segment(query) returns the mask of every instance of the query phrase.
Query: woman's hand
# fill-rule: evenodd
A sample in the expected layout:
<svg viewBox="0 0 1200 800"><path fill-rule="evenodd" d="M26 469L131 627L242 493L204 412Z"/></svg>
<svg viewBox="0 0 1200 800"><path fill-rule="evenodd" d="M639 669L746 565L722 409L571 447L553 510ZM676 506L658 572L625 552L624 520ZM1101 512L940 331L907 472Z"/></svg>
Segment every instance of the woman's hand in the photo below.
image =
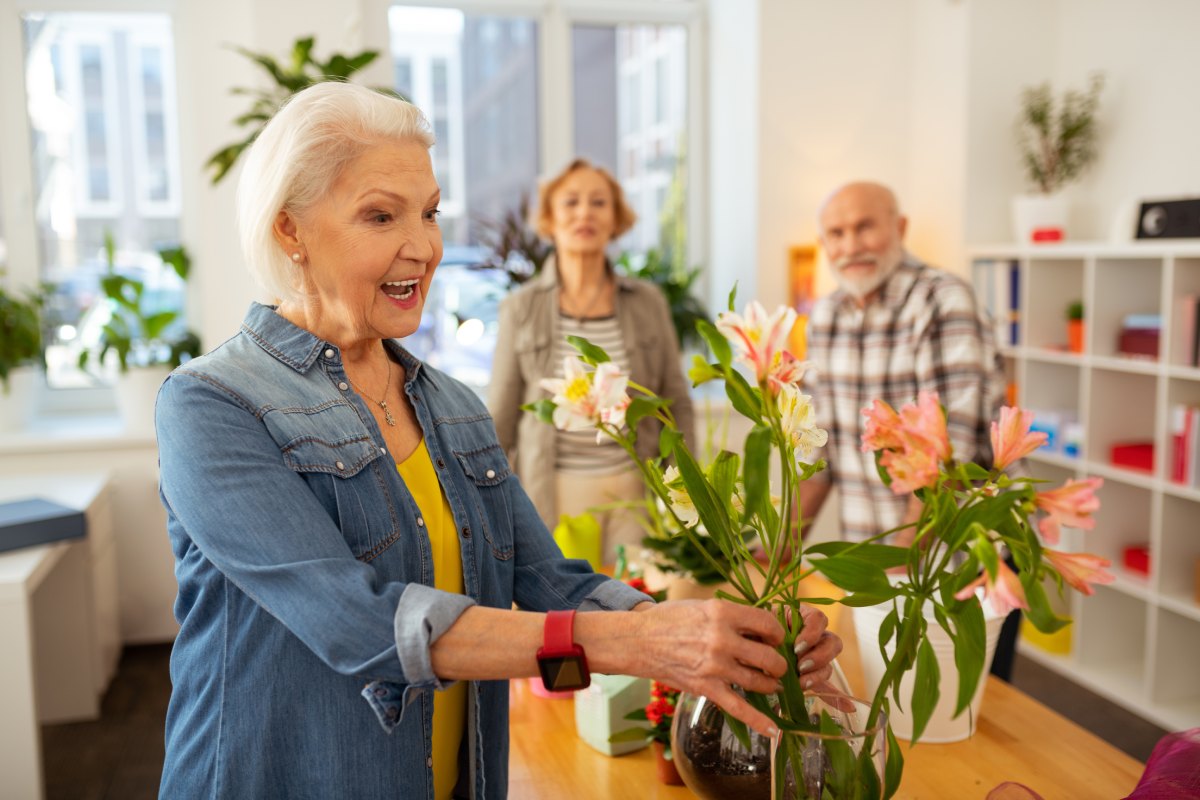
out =
<svg viewBox="0 0 1200 800"><path fill-rule="evenodd" d="M615 641L606 642L598 649L588 648L588 657L597 672L613 672L649 677L694 694L705 696L761 734L772 736L776 732L773 723L731 688L735 684L754 693L773 693L780 688L779 680L788 665L777 649L784 639L784 630L769 611L722 600L695 601L691 600L639 606L640 613L621 615L624 633ZM836 651L823 643L816 648L816 663L825 666ZM586 614L577 616L577 626L589 622L617 616L605 614Z"/></svg>
<svg viewBox="0 0 1200 800"><path fill-rule="evenodd" d="M832 662L843 649L841 638L827 630L828 619L824 612L813 606L801 605L801 615L804 623L803 628L795 643L794 649L797 659L797 670L800 676L802 688L820 693L840 693L839 689L829 682L833 673Z"/></svg>

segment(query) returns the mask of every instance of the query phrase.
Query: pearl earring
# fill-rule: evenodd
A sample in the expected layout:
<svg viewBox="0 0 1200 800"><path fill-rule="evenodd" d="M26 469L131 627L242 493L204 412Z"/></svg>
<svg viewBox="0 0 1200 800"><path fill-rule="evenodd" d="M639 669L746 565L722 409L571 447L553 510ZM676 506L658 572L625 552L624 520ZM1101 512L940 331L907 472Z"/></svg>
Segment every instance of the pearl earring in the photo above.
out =
<svg viewBox="0 0 1200 800"><path fill-rule="evenodd" d="M291 259L298 264L301 260L301 254L298 252L292 252Z"/></svg>

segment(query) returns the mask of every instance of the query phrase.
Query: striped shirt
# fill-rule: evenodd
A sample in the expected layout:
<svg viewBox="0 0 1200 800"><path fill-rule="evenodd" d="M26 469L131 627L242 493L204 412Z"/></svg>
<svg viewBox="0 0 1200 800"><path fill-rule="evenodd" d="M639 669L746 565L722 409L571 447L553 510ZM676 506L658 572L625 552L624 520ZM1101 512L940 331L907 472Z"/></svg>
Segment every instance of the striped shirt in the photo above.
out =
<svg viewBox="0 0 1200 800"><path fill-rule="evenodd" d="M916 400L919 390L936 391L947 413L948 431L956 460L991 464L990 421L996 418L1004 398L1005 376L990 323L976 302L971 286L958 277L916 261L906 254L904 262L888 277L880 292L862 309L852 297L839 289L816 303L808 326L809 358L816 364L816 374L806 377L807 388L814 397L819 426L828 430L829 440L822 455L830 465L823 478L832 480L839 491L842 538L857 541L897 527L902 522L911 494L896 495L880 481L872 453L861 453L862 410L878 397L896 408Z"/></svg>
<svg viewBox="0 0 1200 800"><path fill-rule="evenodd" d="M617 443L606 435L598 445L595 430L573 432L557 431L555 468L559 470L580 473L609 474L622 471L632 466L628 455ZM578 336L603 349L624 374L629 375L630 364L617 316L581 320L559 313L559 330L562 337L557 344L555 353L556 377L563 378L563 358L578 356L578 352L567 341L567 336Z"/></svg>

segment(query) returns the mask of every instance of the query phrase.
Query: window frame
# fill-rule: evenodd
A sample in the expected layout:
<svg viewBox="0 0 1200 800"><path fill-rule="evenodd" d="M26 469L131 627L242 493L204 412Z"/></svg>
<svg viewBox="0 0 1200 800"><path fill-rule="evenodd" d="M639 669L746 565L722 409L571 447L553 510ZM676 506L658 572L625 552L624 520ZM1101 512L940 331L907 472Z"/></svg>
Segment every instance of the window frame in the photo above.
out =
<svg viewBox="0 0 1200 800"><path fill-rule="evenodd" d="M707 78L704 55L707 43L703 0L367 0L366 17L380 20L381 33L363 43L380 51L389 75L394 73L386 25L388 9L394 5L457 9L469 14L534 19L538 25L538 78L539 108L557 111L539 114L539 159L543 173L552 173L575 157L572 32L573 25L649 25L670 24L683 26L687 32L686 68L688 89L686 122L689 166L686 205L689 262L704 265L708 256L707 219ZM701 276L700 283L706 283L706 273Z"/></svg>

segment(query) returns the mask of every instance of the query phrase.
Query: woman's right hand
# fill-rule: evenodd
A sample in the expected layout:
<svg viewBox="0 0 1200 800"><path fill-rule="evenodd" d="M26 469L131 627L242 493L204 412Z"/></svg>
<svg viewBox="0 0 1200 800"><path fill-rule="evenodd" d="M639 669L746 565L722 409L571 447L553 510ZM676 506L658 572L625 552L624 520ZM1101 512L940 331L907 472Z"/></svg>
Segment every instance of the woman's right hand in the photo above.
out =
<svg viewBox="0 0 1200 800"><path fill-rule="evenodd" d="M784 629L769 611L722 600L687 600L640 606L637 613L619 616L621 629L614 638L587 650L594 670L649 677L693 694L703 695L759 733L772 737L777 729L770 719L752 706L732 688L733 683L752 692L771 693L780 690L779 680L787 668L787 661L776 651L784 637ZM577 626L606 616L609 623L615 615L582 614L577 619Z"/></svg>

